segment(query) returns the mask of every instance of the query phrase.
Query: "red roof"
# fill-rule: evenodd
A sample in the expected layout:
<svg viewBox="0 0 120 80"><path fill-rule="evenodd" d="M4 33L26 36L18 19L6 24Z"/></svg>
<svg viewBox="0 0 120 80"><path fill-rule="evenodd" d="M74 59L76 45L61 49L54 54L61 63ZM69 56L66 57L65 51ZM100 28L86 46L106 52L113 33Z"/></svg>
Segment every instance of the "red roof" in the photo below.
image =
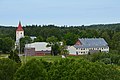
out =
<svg viewBox="0 0 120 80"><path fill-rule="evenodd" d="M24 31L21 25L21 23L20 21L18 27L16 31Z"/></svg>

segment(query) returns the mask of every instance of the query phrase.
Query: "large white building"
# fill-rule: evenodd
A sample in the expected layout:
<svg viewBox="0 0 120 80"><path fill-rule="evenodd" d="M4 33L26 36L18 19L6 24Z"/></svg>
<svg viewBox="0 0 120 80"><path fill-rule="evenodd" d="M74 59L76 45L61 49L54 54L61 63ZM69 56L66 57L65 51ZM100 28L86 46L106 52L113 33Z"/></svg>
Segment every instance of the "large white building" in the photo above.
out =
<svg viewBox="0 0 120 80"><path fill-rule="evenodd" d="M81 38L83 39L78 39L78 40L74 46L68 46L68 50L70 55L81 55L94 53L99 52L109 52L109 47L106 41L102 38Z"/></svg>
<svg viewBox="0 0 120 80"><path fill-rule="evenodd" d="M43 42L33 42L35 43L26 44L25 47L25 51L24 51L26 55L33 56L38 55L36 56L40 55L44 55L52 53L51 52L51 47L47 47L47 44L49 43Z"/></svg>

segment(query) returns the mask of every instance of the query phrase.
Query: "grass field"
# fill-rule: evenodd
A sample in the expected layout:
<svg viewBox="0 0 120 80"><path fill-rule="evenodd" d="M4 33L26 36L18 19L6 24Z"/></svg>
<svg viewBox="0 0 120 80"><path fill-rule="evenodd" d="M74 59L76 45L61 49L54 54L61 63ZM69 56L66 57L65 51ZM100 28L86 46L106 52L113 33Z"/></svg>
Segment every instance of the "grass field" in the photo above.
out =
<svg viewBox="0 0 120 80"><path fill-rule="evenodd" d="M43 56L25 56L27 57L23 56L20 57L22 62L23 62L23 63L28 61L34 58L36 59L40 59L44 60L48 62L51 62L62 59L62 56L60 55L56 56L47 55ZM79 59L83 57L81 56L68 56L65 58L74 59ZM8 54L2 54L1 53L0 58L8 58Z"/></svg>
<svg viewBox="0 0 120 80"><path fill-rule="evenodd" d="M7 58L9 54L0 54L0 58Z"/></svg>
<svg viewBox="0 0 120 80"><path fill-rule="evenodd" d="M46 56L29 56L25 57L25 56L20 57L22 61L22 62L26 62L34 58L37 59L41 59L46 61L51 62L62 59L61 55L59 56L54 56L48 55ZM65 58L74 59L79 59L83 57L81 56L68 56Z"/></svg>

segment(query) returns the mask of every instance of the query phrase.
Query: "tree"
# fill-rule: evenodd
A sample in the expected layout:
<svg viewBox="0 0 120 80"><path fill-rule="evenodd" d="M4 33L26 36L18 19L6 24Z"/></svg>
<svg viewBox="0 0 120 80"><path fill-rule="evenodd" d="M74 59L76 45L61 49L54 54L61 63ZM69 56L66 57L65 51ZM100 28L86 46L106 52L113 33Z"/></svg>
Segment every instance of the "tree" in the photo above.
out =
<svg viewBox="0 0 120 80"><path fill-rule="evenodd" d="M107 32L103 32L101 36L102 37L108 42L110 41L110 37Z"/></svg>
<svg viewBox="0 0 120 80"><path fill-rule="evenodd" d="M2 46L3 42L2 38L0 38L0 52L2 52Z"/></svg>
<svg viewBox="0 0 120 80"><path fill-rule="evenodd" d="M21 63L20 57L18 55L16 49L15 51L11 51L9 56L9 60L10 59L16 62L17 63Z"/></svg>
<svg viewBox="0 0 120 80"><path fill-rule="evenodd" d="M28 61L25 65L21 66L22 67L18 69L14 76L14 80L46 80L47 76L46 70L44 65L41 60L31 59L33 60Z"/></svg>
<svg viewBox="0 0 120 80"><path fill-rule="evenodd" d="M53 63L48 71L48 74L49 80L119 80L120 78L120 71L115 68L117 67L110 65L106 65L102 63L96 62L93 63L83 59L76 60L72 59L62 59L58 61L56 61Z"/></svg>
<svg viewBox="0 0 120 80"><path fill-rule="evenodd" d="M60 43L59 43L57 38L53 36L52 37L48 37L46 41L48 42L48 45L47 46L51 47L51 53L52 55L56 55L60 52L59 47Z"/></svg>
<svg viewBox="0 0 120 80"><path fill-rule="evenodd" d="M97 53L89 55L88 54L87 58L89 61L94 62L102 62L106 64L114 64L119 65L120 55L119 54L111 53Z"/></svg>
<svg viewBox="0 0 120 80"><path fill-rule="evenodd" d="M43 41L43 37L42 36L38 36L38 37L34 39L34 42L42 42Z"/></svg>
<svg viewBox="0 0 120 80"><path fill-rule="evenodd" d="M120 52L120 32L114 34L112 40L113 38L113 45L111 45L115 47L113 48L117 50Z"/></svg>
<svg viewBox="0 0 120 80"><path fill-rule="evenodd" d="M50 46L56 43L57 41L58 43L58 39L54 36L50 36L52 37L48 37L46 40L49 44Z"/></svg>
<svg viewBox="0 0 120 80"><path fill-rule="evenodd" d="M68 51L66 48L67 48L66 42L64 40L63 43L60 47L61 54L65 56L70 53Z"/></svg>
<svg viewBox="0 0 120 80"><path fill-rule="evenodd" d="M14 47L14 40L13 42L12 38L6 37L1 39L0 40L0 51L2 51L4 53L10 53Z"/></svg>
<svg viewBox="0 0 120 80"><path fill-rule="evenodd" d="M25 43L26 44L33 42L32 41L30 37L26 36L25 37L20 39L20 51L24 52Z"/></svg>
<svg viewBox="0 0 120 80"><path fill-rule="evenodd" d="M52 48L52 54L54 55L58 55L60 52L60 44L61 43L57 42L55 44L51 46Z"/></svg>
<svg viewBox="0 0 120 80"><path fill-rule="evenodd" d="M19 66L17 63L7 58L6 59L2 58L4 59L0 59L0 80L13 80L13 77L15 73Z"/></svg>
<svg viewBox="0 0 120 80"><path fill-rule="evenodd" d="M78 38L78 35L68 32L69 33L65 34L64 39L65 40L67 45L74 45Z"/></svg>

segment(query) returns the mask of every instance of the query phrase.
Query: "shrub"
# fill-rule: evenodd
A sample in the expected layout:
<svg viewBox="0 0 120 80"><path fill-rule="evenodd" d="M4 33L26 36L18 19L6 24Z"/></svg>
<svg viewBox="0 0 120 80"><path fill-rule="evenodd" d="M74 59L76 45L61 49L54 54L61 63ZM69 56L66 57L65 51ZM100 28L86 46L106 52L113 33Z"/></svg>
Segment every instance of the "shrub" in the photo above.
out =
<svg viewBox="0 0 120 80"><path fill-rule="evenodd" d="M48 77L46 77L47 75L45 67L41 60L39 60L33 59L29 61L24 65L19 68L14 76L14 80L44 80Z"/></svg>
<svg viewBox="0 0 120 80"><path fill-rule="evenodd" d="M94 62L91 62L81 59L77 61L68 59L64 59L64 60L57 61L54 63L53 64L48 72L48 74L49 80L105 80L103 79L112 80L118 80L120 79L119 75L120 77L120 72L112 66L106 65L98 62L92 63Z"/></svg>
<svg viewBox="0 0 120 80"><path fill-rule="evenodd" d="M19 66L18 64L13 61L9 59L0 59L0 80L13 80L13 76Z"/></svg>
<svg viewBox="0 0 120 80"><path fill-rule="evenodd" d="M90 61L94 62L98 61L103 62L106 64L115 64L119 65L120 55L119 54L107 53L94 53L96 54L89 55L85 58L88 59Z"/></svg>

